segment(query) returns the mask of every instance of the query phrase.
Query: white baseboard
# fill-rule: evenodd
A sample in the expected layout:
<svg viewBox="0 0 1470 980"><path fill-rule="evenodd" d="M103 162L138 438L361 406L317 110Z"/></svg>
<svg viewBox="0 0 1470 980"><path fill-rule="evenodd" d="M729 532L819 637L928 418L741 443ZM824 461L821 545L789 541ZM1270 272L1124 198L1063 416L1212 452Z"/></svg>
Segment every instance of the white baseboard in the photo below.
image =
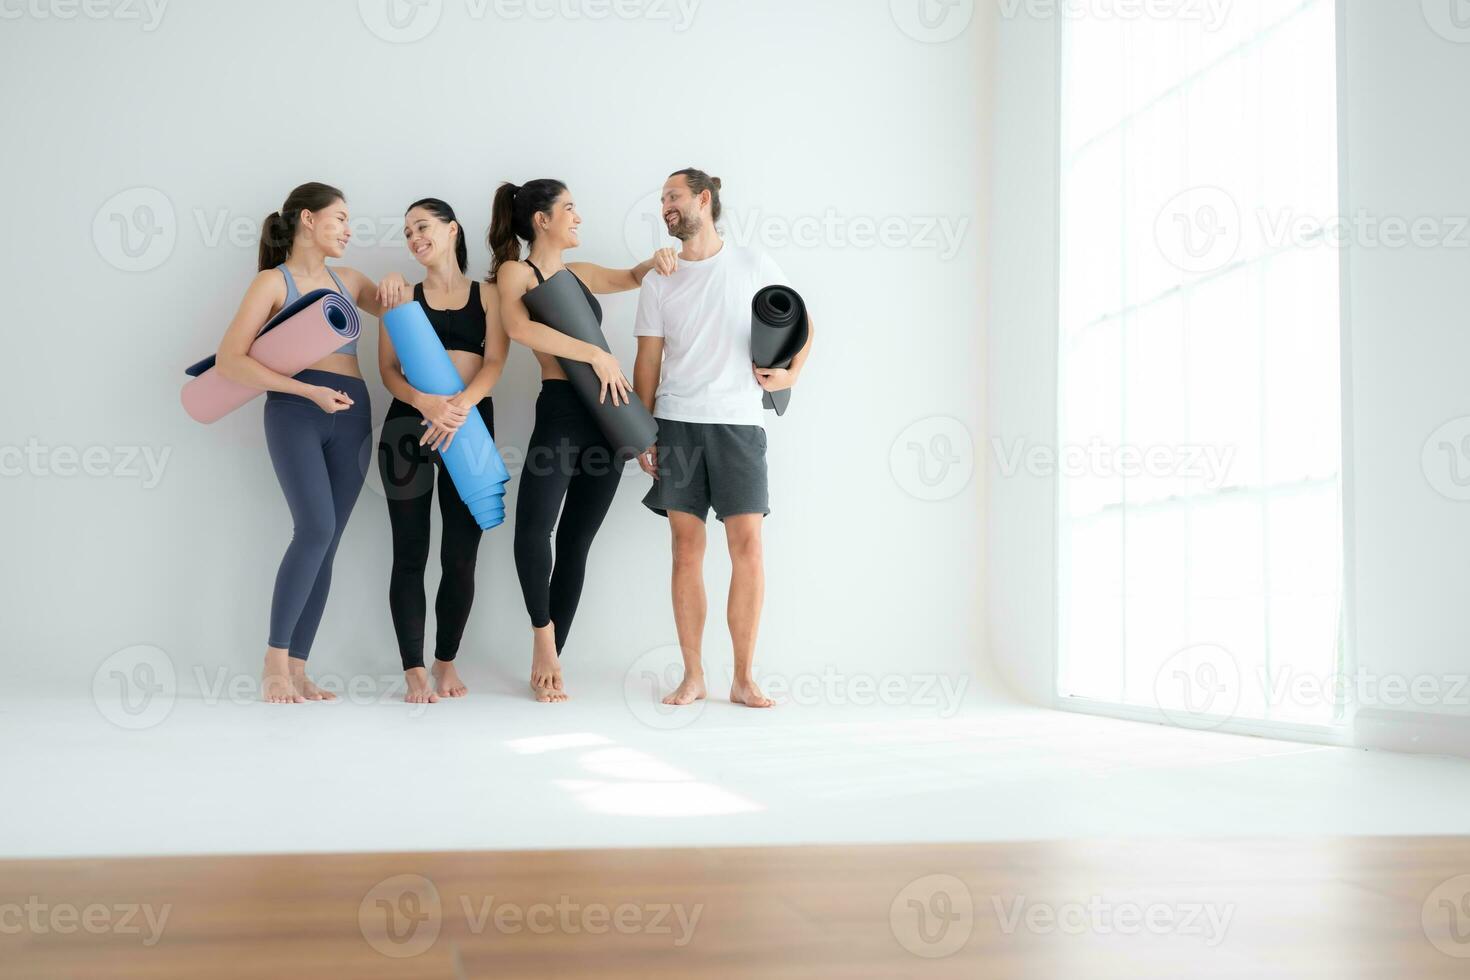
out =
<svg viewBox="0 0 1470 980"><path fill-rule="evenodd" d="M1393 710L1380 708L1364 708L1355 713L1353 724L1354 743L1359 747L1392 751L1470 757L1470 715L1454 715L1428 712Z"/></svg>

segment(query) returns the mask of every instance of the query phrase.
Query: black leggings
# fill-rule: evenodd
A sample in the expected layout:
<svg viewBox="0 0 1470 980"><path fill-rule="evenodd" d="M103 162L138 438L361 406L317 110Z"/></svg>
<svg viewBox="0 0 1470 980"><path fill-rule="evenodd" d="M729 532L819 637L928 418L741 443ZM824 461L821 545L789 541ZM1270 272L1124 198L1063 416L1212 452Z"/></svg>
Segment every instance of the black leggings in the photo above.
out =
<svg viewBox="0 0 1470 980"><path fill-rule="evenodd" d="M389 603L404 670L423 667L426 617L425 574L429 555L432 500L438 454L419 444L425 430L420 412L396 398L389 407L379 444L379 467L392 529L393 559L389 590ZM437 476L442 527L440 555L442 574L434 609L437 624L435 658L448 663L455 659L473 601L477 555L482 532L454 486L445 467L440 463ZM479 402L477 409L493 436L494 429L492 400L488 397Z"/></svg>
<svg viewBox="0 0 1470 980"><path fill-rule="evenodd" d="M565 645L581 594L590 547L615 497L623 466L613 463L611 449L568 380L547 379L537 400L534 427L519 484L514 541L516 568L532 625L539 629L553 622L558 655ZM556 531L554 568L551 537L554 526Z"/></svg>

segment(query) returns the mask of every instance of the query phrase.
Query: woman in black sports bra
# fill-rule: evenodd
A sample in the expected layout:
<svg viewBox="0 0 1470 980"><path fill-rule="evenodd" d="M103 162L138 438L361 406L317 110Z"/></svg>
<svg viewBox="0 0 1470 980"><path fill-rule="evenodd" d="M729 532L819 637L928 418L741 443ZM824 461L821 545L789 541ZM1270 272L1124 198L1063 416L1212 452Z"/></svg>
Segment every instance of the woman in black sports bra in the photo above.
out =
<svg viewBox="0 0 1470 980"><path fill-rule="evenodd" d="M454 665L473 599L477 553L482 532L441 464L436 470L442 526L440 555L442 575L435 605L436 631L432 684L424 662L426 603L424 578L430 549L430 521L438 451L450 444L470 411L478 411L493 436L494 426L491 392L502 372L508 348L493 287L467 278L467 246L452 208L440 199L426 198L411 205L405 216L405 236L411 253L426 269L425 279L412 290L467 387L461 394L450 397L427 394L412 388L404 375L386 328L380 326L379 365L384 384L393 395L379 443L379 466L392 528L393 558L388 598L408 687L407 702L432 703L443 697L460 697L468 693Z"/></svg>
<svg viewBox="0 0 1470 980"><path fill-rule="evenodd" d="M579 281L600 321L602 310L592 294L636 289L651 269L672 273L677 262L673 249L663 249L633 269L614 270L588 263L563 263L563 252L579 245L578 226L581 222L571 195L562 181L541 179L519 186L504 182L495 194L489 240L492 256L490 279L497 285L506 334L532 349L542 369L542 388L536 404L534 427L519 480L514 545L517 571L533 630L532 690L538 702L566 701L559 661L580 598L591 544L612 503L622 472L590 412L578 398L557 358L589 362L603 385L602 396L620 404L632 397L632 387L612 354L531 320L522 297L538 284L566 267ZM521 241L529 243L529 257L521 262ZM551 536L556 531L554 562Z"/></svg>

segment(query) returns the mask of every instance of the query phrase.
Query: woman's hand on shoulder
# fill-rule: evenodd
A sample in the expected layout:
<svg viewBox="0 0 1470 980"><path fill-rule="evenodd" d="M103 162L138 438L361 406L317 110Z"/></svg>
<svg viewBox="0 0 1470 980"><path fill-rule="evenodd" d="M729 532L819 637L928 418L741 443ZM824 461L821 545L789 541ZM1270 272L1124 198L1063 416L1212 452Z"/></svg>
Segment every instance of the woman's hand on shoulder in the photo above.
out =
<svg viewBox="0 0 1470 980"><path fill-rule="evenodd" d="M413 299L413 288L400 273L395 271L388 274L379 281L377 288L377 298L380 305L385 311L407 303Z"/></svg>

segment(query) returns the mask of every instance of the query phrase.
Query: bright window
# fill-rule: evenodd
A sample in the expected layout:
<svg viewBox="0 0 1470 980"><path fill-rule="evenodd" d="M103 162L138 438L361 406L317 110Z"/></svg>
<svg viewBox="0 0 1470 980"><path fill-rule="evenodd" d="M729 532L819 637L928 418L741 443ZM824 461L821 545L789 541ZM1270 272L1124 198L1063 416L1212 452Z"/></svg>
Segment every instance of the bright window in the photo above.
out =
<svg viewBox="0 0 1470 980"><path fill-rule="evenodd" d="M1161 5L1071 1L1064 28L1060 341L1059 694L1068 699L1161 710L1174 721L1205 726L1228 719L1329 725L1341 720L1342 535L1340 469L1338 168L1335 15L1333 0L1257 0L1229 5L1179 1L1170 17L1153 16Z"/></svg>

